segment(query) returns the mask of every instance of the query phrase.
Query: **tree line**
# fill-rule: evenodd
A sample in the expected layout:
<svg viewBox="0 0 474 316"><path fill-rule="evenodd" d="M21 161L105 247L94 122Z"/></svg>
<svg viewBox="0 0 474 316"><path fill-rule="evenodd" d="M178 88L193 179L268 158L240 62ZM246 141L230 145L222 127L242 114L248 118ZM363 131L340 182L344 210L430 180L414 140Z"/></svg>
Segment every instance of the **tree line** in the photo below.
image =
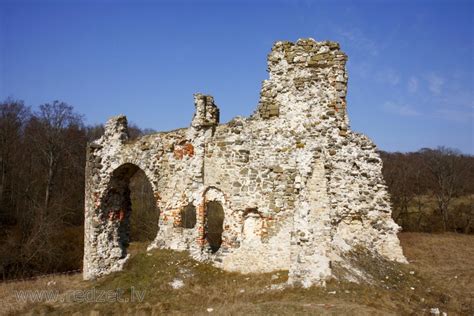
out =
<svg viewBox="0 0 474 316"><path fill-rule="evenodd" d="M100 137L105 132L102 125L85 125L83 116L77 113L71 105L58 101L42 104L34 111L20 100L8 99L0 103L0 278L4 279L30 276L40 274L80 269L83 255L84 187L86 143ZM383 171L392 199L394 219L407 231L456 231L466 233L473 233L474 158L446 148L433 149L423 149L414 153L381 153L384 164ZM134 211L138 208L151 208L154 203L151 189L142 172L140 177L131 186ZM141 236L153 237L155 225L149 225L152 217L154 222L157 215L138 211L132 217ZM152 132L132 125L128 127L132 138Z"/></svg>
<svg viewBox="0 0 474 316"><path fill-rule="evenodd" d="M383 163L383 174L391 196L392 208L392 215L395 221L402 226L404 231L415 231L432 232L453 231L463 233L474 233L474 157L470 155L465 155L456 150L444 147L434 149L424 148L416 152L406 153L393 153L381 152Z"/></svg>
<svg viewBox="0 0 474 316"><path fill-rule="evenodd" d="M20 100L8 99L0 103L0 278L22 277L42 273L73 270L81 267L83 248L84 182L87 142L99 138L104 132L103 125L86 126L82 115L75 112L72 106L60 101L55 101L41 105L34 111ZM137 137L144 132L132 125L130 131L132 137Z"/></svg>

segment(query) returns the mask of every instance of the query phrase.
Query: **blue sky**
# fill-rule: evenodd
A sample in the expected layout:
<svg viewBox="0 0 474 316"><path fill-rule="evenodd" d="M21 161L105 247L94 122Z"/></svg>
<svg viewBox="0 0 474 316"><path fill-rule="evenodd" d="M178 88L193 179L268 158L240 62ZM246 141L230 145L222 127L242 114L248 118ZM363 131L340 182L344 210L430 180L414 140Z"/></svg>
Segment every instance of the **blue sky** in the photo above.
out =
<svg viewBox="0 0 474 316"><path fill-rule="evenodd" d="M449 146L473 155L474 87L474 1L295 1L65 1L16 1L0 0L0 100L10 97L21 99L34 108L43 103L58 99L73 105L76 111L85 115L87 124L104 123L108 117L122 113L139 126L163 131L189 125L194 111L192 93L199 92L212 94L221 110L221 121L225 122L237 115L250 115L257 106L261 81L266 78L266 56L275 40L295 40L306 37L338 41L349 56L348 68L349 78L348 106L352 129L367 134L385 151L413 151L423 147Z"/></svg>

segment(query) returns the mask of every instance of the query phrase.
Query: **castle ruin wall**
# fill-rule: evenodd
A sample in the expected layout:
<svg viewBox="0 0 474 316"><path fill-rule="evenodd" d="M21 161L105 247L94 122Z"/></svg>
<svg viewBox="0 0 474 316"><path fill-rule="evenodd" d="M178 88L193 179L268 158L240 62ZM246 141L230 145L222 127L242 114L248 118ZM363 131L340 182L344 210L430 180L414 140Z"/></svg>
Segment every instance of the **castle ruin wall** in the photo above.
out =
<svg viewBox="0 0 474 316"><path fill-rule="evenodd" d="M143 170L152 185L160 215L156 237L149 247L185 250L197 260L208 261L226 270L246 273L289 270L289 283L303 286L322 285L333 275L331 265L335 263L347 264L345 254L356 246L361 246L390 260L406 262L396 234L400 228L392 221L389 195L381 172L382 162L371 139L350 130L346 108L347 76L345 66L347 57L334 42L318 42L311 39L303 39L296 42L276 42L268 58L269 79L263 82L258 106L251 118L238 117L226 124L219 124L219 110L211 96L200 94L194 95L195 113L189 128L147 135L131 141L128 137L126 117L119 116L107 121L104 136L89 145L86 172L84 279L92 279L121 269L128 258L130 203L128 181L138 169ZM222 237L218 244L211 238L208 219L213 210L209 206L213 201L223 209ZM193 205L196 211L196 225L191 228L182 227L183 208Z"/></svg>

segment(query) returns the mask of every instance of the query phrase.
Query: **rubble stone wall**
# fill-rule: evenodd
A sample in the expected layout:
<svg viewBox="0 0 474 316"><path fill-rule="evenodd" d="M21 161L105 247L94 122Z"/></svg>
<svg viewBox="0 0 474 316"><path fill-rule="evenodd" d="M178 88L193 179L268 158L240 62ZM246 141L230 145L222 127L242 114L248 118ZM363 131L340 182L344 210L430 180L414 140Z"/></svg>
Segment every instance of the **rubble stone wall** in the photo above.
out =
<svg viewBox="0 0 474 316"><path fill-rule="evenodd" d="M211 96L196 94L194 98L196 110L189 128L145 136L132 141L128 138L126 117L119 116L107 121L105 135L89 145L86 172L86 193L84 279L90 279L121 269L127 258L129 219L131 210L128 183L131 176L139 169L144 171L152 185L160 214L156 238L149 247L187 250L195 258L202 261L207 260L226 270L246 272L267 272L277 270L289 270L289 282L307 287L314 284L322 285L332 276L331 263L346 264L344 254L359 245L390 260L406 262L396 234L400 228L392 221L389 197L381 171L382 163L375 146L368 137L350 131L346 108L347 77L345 66L347 57L334 42L317 42L311 39L303 39L296 42L276 42L268 58L269 79L263 82L259 104L254 114L249 118L238 117L226 124L219 125L219 111ZM218 250L211 249L208 239L209 202L218 202L224 211L222 242ZM191 204L196 208L196 226L184 229L181 218L182 209Z"/></svg>

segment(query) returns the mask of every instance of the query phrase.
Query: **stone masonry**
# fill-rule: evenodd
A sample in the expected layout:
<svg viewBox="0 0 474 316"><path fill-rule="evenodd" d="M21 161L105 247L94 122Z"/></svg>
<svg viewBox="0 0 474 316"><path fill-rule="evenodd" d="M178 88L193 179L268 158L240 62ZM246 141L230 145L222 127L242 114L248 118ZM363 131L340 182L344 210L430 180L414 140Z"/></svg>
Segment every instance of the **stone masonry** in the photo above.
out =
<svg viewBox="0 0 474 316"><path fill-rule="evenodd" d="M228 271L239 271L244 273L289 270L289 283L302 286L323 285L333 274L333 263L351 268L345 254L358 245L391 261L406 262L396 234L400 228L392 221L389 197L382 174L382 162L371 139L350 130L346 107L347 76L345 68L347 57L335 42L300 39L296 43L276 41L268 57L269 78L263 82L259 104L254 114L248 118L238 117L225 124L219 125L219 111L212 96L200 94L194 95L195 111L190 127L129 140L126 116L116 116L106 123L104 136L88 145L86 173L84 279L92 279L121 269L128 258L130 203L129 180L138 169L143 170L152 186L160 213L156 238L148 247L187 250L194 259L210 262ZM223 220L217 242L208 219L218 213L218 209L223 210ZM184 208L196 211L191 226L182 225Z"/></svg>

